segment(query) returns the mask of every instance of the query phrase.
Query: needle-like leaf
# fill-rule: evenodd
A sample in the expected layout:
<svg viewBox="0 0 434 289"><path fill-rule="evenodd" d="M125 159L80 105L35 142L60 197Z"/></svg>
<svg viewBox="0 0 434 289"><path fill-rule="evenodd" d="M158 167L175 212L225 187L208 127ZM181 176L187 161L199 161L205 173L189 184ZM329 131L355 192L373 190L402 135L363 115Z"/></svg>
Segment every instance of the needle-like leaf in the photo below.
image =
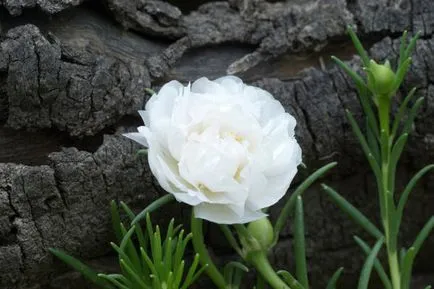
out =
<svg viewBox="0 0 434 289"><path fill-rule="evenodd" d="M349 34L352 41L359 55L360 56L365 67L368 67L369 65L369 58L367 53L356 34L350 25L347 28L348 35Z"/></svg>
<svg viewBox="0 0 434 289"><path fill-rule="evenodd" d="M173 195L172 194L168 194L154 201L138 214L131 223L131 225L134 225L146 217L147 214L152 212L156 210L162 206L173 201L175 199Z"/></svg>
<svg viewBox="0 0 434 289"><path fill-rule="evenodd" d="M340 267L332 276L327 285L326 289L336 289L336 285L338 280L342 273L344 269L343 267Z"/></svg>
<svg viewBox="0 0 434 289"><path fill-rule="evenodd" d="M378 259L375 259L374 263L374 267L383 283L385 289L392 289L392 284L383 267ZM368 244L362 240L362 239L357 236L354 236L356 243L360 246L367 256L368 256L371 251L372 251Z"/></svg>
<svg viewBox="0 0 434 289"><path fill-rule="evenodd" d="M304 288L309 288L306 260L305 235L304 226L304 219L303 204L302 197L298 195L295 208L294 229L294 251L296 267L296 274L297 280L301 283Z"/></svg>
<svg viewBox="0 0 434 289"><path fill-rule="evenodd" d="M364 215L351 204L347 201L339 194L334 190L322 183L323 188L338 206L346 213L357 223L373 236L379 239L383 237L383 235L379 229Z"/></svg>
<svg viewBox="0 0 434 289"><path fill-rule="evenodd" d="M367 258L362 269L358 285L358 289L367 289L369 284L370 277L377 255L381 248L383 244L384 240L382 237L381 239L377 241Z"/></svg>
<svg viewBox="0 0 434 289"><path fill-rule="evenodd" d="M404 115L404 114L407 110L407 106L413 97L417 89L415 88L413 88L407 95L401 104L399 108L398 112L395 117L393 123L391 135L391 137L392 141L397 134L397 133L399 126L400 123Z"/></svg>
<svg viewBox="0 0 434 289"><path fill-rule="evenodd" d="M337 165L335 161L324 166L317 170L312 174L298 186L294 192L286 202L278 217L274 226L274 239L273 244L277 243L280 233L293 210L297 197L304 193L314 182L324 175L331 169Z"/></svg>

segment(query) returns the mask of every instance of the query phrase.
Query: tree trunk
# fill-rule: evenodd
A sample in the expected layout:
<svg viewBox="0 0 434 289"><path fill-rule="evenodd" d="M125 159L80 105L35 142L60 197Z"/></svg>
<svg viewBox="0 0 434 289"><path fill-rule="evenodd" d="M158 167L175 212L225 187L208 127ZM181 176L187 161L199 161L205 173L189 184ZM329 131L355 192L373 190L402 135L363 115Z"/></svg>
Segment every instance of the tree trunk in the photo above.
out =
<svg viewBox="0 0 434 289"><path fill-rule="evenodd" d="M140 147L120 135L133 130L141 123L136 111L142 109L148 98L144 88L156 89L167 80L193 81L203 75L212 79L230 72L272 93L297 120L297 134L308 169L300 171L297 182L320 166L338 160L339 166L322 181L334 187L374 220L378 220L375 184L362 153L345 117L344 108L350 109L362 123L361 110L351 80L329 60L334 54L360 68L360 62L345 32L347 25L354 25L373 59L396 61L400 35L405 30L422 33L413 56L413 65L397 100L415 85L425 100L399 171L398 188L402 188L416 171L434 159L434 2L427 0L360 0L300 1L230 0L226 1L92 0L44 0L38 1L0 0L0 288L14 289L39 288L87 288L77 274L70 271L46 251L51 247L60 248L105 269L111 263L109 243L112 239L108 206L111 199L126 201L136 212L163 193L151 175L146 158L135 154ZM314 186L305 196L309 272L313 288L321 288L339 266L346 267L340 288L354 287L364 256L352 239L353 234L368 237L340 212L318 187ZM422 180L410 200L403 226L402 244L409 246L424 223L434 212L434 176L430 175ZM415 272L419 279L434 270L434 235L430 236L418 257ZM273 253L276 268L291 267L291 234L289 225ZM218 228L211 226L207 232L214 251L222 260L233 253L222 240ZM181 223L189 209L176 204L174 214Z"/></svg>

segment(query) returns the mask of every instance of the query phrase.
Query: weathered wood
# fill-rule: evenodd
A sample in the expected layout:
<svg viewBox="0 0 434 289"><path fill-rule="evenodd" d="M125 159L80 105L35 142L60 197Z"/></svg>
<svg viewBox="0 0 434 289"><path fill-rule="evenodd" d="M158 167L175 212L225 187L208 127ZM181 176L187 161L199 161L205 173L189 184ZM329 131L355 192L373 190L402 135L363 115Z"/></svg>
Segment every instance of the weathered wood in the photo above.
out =
<svg viewBox="0 0 434 289"><path fill-rule="evenodd" d="M187 50L193 48L231 42L248 44L257 46L254 52L247 54L230 64L226 71L232 73L244 72L255 66L262 61L266 61L287 51L296 52L306 50L320 50L330 38L343 34L347 25L354 24L351 13L346 9L345 1L337 0L324 2L320 1L307 1L300 3L271 3L261 0L257 1L231 1L231 3L219 2L206 3L188 15L184 17L182 24L186 31L186 35L181 47L179 42L175 42L173 49ZM169 54L171 58L165 53L158 58L151 58L148 62L152 76L160 77L165 73L164 68L169 67L183 55L181 54Z"/></svg>
<svg viewBox="0 0 434 289"><path fill-rule="evenodd" d="M20 1L8 0L0 3L13 14L19 14L9 7L37 7L17 17L1 17L0 23L0 121L4 124L0 131L0 258L0 288L16 289L35 288L64 288L66 283L83 288L76 274L60 274L66 269L45 250L49 247L57 247L96 263L109 252L110 228L107 206L110 199L124 200L137 211L163 192L154 182L144 159L134 154L139 147L118 134L141 124L136 112L146 101L145 87L157 87L165 81L175 78L184 82L193 81L201 76L218 77L228 70L239 73L245 80L268 90L298 119L297 133L309 171L329 161L339 160L339 168L324 181L338 189L372 218L377 221L374 182L367 172L366 163L343 113L345 108L352 110L361 122L361 112L353 86L347 76L327 59L333 53L361 68L345 35L345 25L355 23L363 39L376 59L395 59L399 34L405 29L422 30L423 39L418 42L411 71L403 92L413 85L421 87L419 94L426 96L426 103L412 134L412 145L405 156L399 176L398 190L418 168L434 160L434 58L433 54L434 2L425 0L403 1L267 1L263 0L193 1L177 8L179 1L138 0L134 1L104 0L107 11L94 11L97 4L68 9L48 17L38 10L54 13L60 11L47 9L49 1ZM310 272L314 286L319 288L337 267L345 265L347 274L342 281L343 288L352 288L361 264L361 256L352 239L352 233L362 234L324 195L317 186L307 193L305 201ZM409 216L404 222L403 243L408 245L422 224L434 211L434 176L423 180L409 202ZM283 240L273 253L278 268L288 267L291 237L288 226L282 234ZM232 252L221 238L218 228L211 226L208 231L209 241L217 256L227 257ZM432 236L422 251L416 271L433 271L434 241ZM186 211L174 205L174 214L183 219ZM63 9L80 2L60 1ZM97 144L88 144L87 135ZM301 171L298 181L307 173Z"/></svg>
<svg viewBox="0 0 434 289"><path fill-rule="evenodd" d="M120 59L92 54L87 58L80 57L78 50L70 51L66 48L62 48L57 38L51 37L44 37L38 28L32 25L27 25L10 29L6 36L6 40L1 43L2 47L0 58L6 59L6 89L8 100L8 112L7 125L12 128L17 129L25 128L30 129L55 128L75 136L96 134L109 125L113 124L126 114L132 113L143 106L145 88L150 85L147 69L139 63L131 62L124 62Z"/></svg>
<svg viewBox="0 0 434 289"><path fill-rule="evenodd" d="M180 26L182 15L181 11L175 6L163 1L158 0L138 1L106 0L105 2L109 9L113 13L114 17L123 27L135 30L149 35L160 36L164 35L165 37L174 38L178 38L185 34L184 29Z"/></svg>
<svg viewBox="0 0 434 289"><path fill-rule="evenodd" d="M46 164L48 161L48 156L51 152L60 150L62 145L66 145L67 141L65 136L58 133L44 132L34 132L18 131L1 127L0 132L0 163L20 163L30 165L37 165Z"/></svg>
<svg viewBox="0 0 434 289"><path fill-rule="evenodd" d="M36 8L40 9L44 12L50 14L54 14L66 9L80 4L85 1L83 0L28 0L24 1L18 0L2 0L0 3L0 7L3 6L7 9L10 14L16 16L21 15L24 9Z"/></svg>

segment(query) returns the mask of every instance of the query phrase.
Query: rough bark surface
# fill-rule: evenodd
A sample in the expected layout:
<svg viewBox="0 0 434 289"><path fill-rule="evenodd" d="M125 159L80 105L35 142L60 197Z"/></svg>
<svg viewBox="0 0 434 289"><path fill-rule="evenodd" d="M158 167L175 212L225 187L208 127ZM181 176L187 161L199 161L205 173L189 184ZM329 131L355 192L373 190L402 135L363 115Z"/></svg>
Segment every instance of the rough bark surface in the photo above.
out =
<svg viewBox="0 0 434 289"><path fill-rule="evenodd" d="M0 6L5 7L10 14L14 16L22 15L24 9L34 8L36 7L46 13L50 14L54 14L59 12L65 9L81 4L85 0L2 0L0 2Z"/></svg>
<svg viewBox="0 0 434 289"><path fill-rule="evenodd" d="M421 87L418 94L425 97L425 104L418 118L398 176L400 189L422 165L434 162L434 2L427 0L382 1L361 0L301 1L230 0L226 1L92 0L85 1L41 0L34 1L0 0L0 57L0 288L10 289L69 288L89 288L77 273L70 271L46 251L51 247L61 248L105 270L115 269L108 244L112 240L108 204L111 199L126 201L136 212L163 193L151 176L145 157L136 155L139 146L121 136L122 132L134 130L140 121L135 112L147 102L146 88L157 88L165 81L173 78L186 82L205 76L213 78L230 72L271 92L297 120L297 134L309 169L300 172L297 181L319 166L331 161L339 161L339 167L323 181L334 187L374 220L378 221L374 182L344 115L344 108L350 109L361 122L361 112L353 86L348 77L328 60L331 53L340 56L357 68L361 67L344 33L346 25L354 25L375 59L396 59L400 34L405 30L423 33L413 56L413 66L398 99L413 86ZM351 238L353 234L366 236L340 212L316 185L305 194L309 267L313 288L321 288L338 266L346 267L341 288L352 288L362 263L362 256ZM402 237L403 244L410 245L417 232L434 212L434 176L430 175L421 182L410 199ZM430 236L416 264L415 289L434 281L428 274L434 271L434 236ZM281 269L291 265L291 231L289 225L282 234L282 240L273 252L274 264ZM209 226L207 235L215 254L223 260L233 253L222 239L217 227ZM181 222L188 211L175 204L171 209ZM270 213L276 214L278 206Z"/></svg>
<svg viewBox="0 0 434 289"><path fill-rule="evenodd" d="M6 123L10 127L16 129L24 128L29 129L55 128L62 131L67 131L71 136L96 134L108 125L112 125L123 116L133 112L142 107L144 90L150 83L147 70L143 65L132 63L126 63L110 57L79 58L71 53L67 48L62 49L60 44L54 37L44 37L38 28L32 25L26 25L14 28L8 31L6 38L1 44L4 71L7 75L6 84L6 90L8 97L8 115Z"/></svg>

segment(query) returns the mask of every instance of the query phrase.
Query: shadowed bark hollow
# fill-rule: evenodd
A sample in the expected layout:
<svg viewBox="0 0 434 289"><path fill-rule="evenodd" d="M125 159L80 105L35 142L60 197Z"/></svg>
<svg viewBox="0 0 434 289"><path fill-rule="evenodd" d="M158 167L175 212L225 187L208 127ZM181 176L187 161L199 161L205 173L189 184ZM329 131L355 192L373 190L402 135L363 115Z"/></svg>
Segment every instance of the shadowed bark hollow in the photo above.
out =
<svg viewBox="0 0 434 289"><path fill-rule="evenodd" d="M152 177L145 158L137 155L138 145L121 136L121 132L132 131L140 122L136 112L144 106L148 98L144 88L156 89L167 80L193 81L202 76L213 78L229 73L236 74L248 82L270 91L298 121L296 131L308 169L300 172L297 182L318 167L331 161L339 161L339 167L323 181L337 189L378 223L375 183L344 114L345 107L354 113L358 121L363 122L360 107L351 80L329 60L333 53L359 69L360 62L345 34L346 25L354 25L374 59L395 61L401 33L421 31L422 36L417 44L410 73L397 97L398 101L413 86L419 86L418 94L426 99L411 136L411 146L406 150L397 178L399 190L418 169L434 160L434 2L427 0L375 0L288 1L242 0L215 1L105 0L40 0L36 1L0 0L0 288L10 289L69 288L89 288L77 273L70 271L46 251L51 247L60 248L97 266L109 270L115 269L108 242L112 240L108 206L111 199L126 201L136 212L164 193ZM305 196L309 272L313 288L322 288L325 282L339 266L345 267L341 288L353 288L364 257L351 237L355 234L368 237L340 212L318 187L314 185ZM408 205L402 235L403 245L410 245L417 232L434 212L434 175L421 180ZM415 289L433 281L434 236L430 236L415 267ZM282 240L273 252L274 265L279 268L290 266L292 233L289 224L282 233ZM206 233L217 259L225 260L233 254L215 226L209 226ZM180 221L187 219L188 208L173 204L174 215ZM279 205L270 212L275 217ZM166 215L155 219L164 222Z"/></svg>

